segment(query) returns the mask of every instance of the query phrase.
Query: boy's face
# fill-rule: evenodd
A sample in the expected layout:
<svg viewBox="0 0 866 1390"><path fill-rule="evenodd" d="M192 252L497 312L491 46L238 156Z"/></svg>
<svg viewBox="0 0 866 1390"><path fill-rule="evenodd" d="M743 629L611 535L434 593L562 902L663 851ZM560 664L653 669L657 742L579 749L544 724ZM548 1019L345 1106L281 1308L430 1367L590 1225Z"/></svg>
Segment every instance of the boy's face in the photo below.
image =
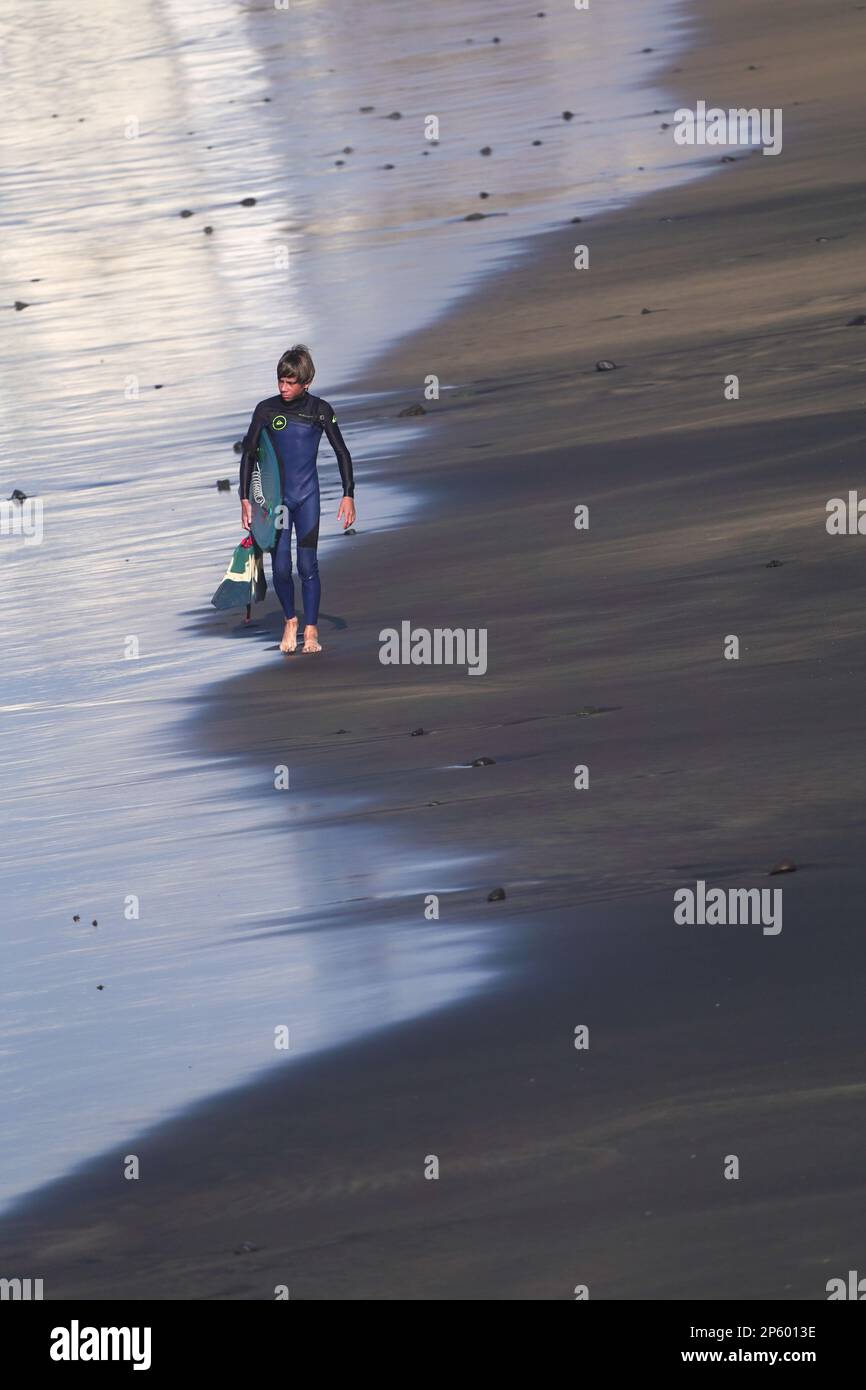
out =
<svg viewBox="0 0 866 1390"><path fill-rule="evenodd" d="M283 400L287 402L293 400L303 394L306 389L306 385L300 384L295 377L280 377L278 380L278 387L279 393Z"/></svg>

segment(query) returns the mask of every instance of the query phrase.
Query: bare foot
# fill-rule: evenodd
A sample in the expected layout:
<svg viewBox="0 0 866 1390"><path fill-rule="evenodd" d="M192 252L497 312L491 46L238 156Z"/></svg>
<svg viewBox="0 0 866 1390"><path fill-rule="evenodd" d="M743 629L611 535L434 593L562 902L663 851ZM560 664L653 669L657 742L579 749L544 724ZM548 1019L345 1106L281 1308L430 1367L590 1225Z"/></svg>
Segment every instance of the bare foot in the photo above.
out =
<svg viewBox="0 0 866 1390"><path fill-rule="evenodd" d="M322 648L318 640L318 631L316 626L308 625L304 631L304 638L303 653L310 653L320 652Z"/></svg>
<svg viewBox="0 0 866 1390"><path fill-rule="evenodd" d="M297 639L298 619L295 618L286 620L283 637L280 643L280 651L284 653L290 653L295 652L297 645Z"/></svg>

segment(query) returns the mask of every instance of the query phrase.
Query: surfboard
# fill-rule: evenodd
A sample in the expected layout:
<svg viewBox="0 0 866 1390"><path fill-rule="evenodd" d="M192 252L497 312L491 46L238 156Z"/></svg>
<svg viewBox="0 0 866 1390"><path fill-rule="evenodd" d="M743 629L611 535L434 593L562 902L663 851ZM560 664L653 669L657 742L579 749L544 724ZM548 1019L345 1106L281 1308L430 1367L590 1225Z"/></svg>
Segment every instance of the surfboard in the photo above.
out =
<svg viewBox="0 0 866 1390"><path fill-rule="evenodd" d="M281 501L281 478L278 460L267 431L262 429L258 445L256 464L253 471L250 489L251 516L251 531L257 545L263 550L272 550L277 540L276 514Z"/></svg>

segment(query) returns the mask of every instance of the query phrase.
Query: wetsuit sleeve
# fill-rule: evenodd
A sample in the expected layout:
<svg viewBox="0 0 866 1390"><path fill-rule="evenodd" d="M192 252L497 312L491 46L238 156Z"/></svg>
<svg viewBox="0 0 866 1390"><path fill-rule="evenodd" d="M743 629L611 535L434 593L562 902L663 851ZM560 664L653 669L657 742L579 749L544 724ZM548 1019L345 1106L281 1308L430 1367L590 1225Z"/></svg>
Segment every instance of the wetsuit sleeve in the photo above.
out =
<svg viewBox="0 0 866 1390"><path fill-rule="evenodd" d="M344 496L354 497L354 488L353 467L351 457L336 420L336 416L332 408L328 403L323 401L321 405L322 410L321 421L325 434L336 456L343 487Z"/></svg>
<svg viewBox="0 0 866 1390"><path fill-rule="evenodd" d="M243 443L240 468L239 486L240 498L249 500L252 474L255 465L260 434L262 426L262 418L259 406L254 409L248 430Z"/></svg>

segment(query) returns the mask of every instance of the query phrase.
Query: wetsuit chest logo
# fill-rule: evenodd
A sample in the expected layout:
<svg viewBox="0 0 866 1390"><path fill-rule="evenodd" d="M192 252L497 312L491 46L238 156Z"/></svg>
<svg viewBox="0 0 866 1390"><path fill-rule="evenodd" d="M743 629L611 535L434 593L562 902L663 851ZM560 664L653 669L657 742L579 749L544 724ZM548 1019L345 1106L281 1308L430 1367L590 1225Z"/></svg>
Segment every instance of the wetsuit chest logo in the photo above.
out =
<svg viewBox="0 0 866 1390"><path fill-rule="evenodd" d="M275 430L281 430L285 428L287 424L286 416L281 414L274 417L271 423L271 427Z"/></svg>

